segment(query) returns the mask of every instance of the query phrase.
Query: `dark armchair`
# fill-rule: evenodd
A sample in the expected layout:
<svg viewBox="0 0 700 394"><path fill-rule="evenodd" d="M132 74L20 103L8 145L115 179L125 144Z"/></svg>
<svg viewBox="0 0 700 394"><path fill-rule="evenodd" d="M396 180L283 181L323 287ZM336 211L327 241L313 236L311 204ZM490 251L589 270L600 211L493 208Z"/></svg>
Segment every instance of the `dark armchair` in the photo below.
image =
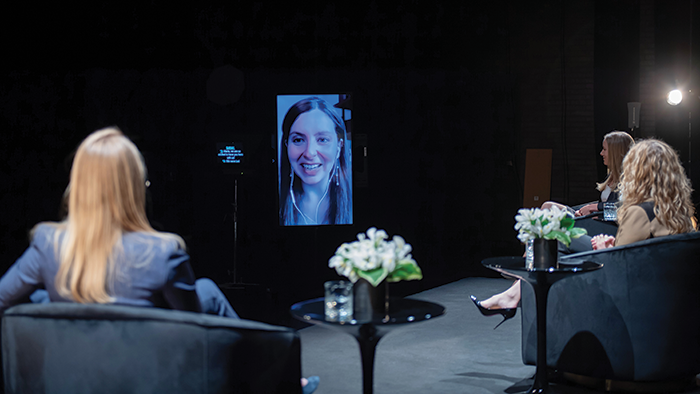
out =
<svg viewBox="0 0 700 394"><path fill-rule="evenodd" d="M301 393L300 339L295 331L262 323L180 311L108 305L88 305L65 303L20 304L6 311L2 320L2 354L6 393L297 393Z"/></svg>
<svg viewBox="0 0 700 394"><path fill-rule="evenodd" d="M568 260L581 259L605 264L603 269L565 279L552 286L549 296L547 314L547 365L559 371L599 379L632 382L656 382L693 380L700 371L700 232L696 232L647 240L615 248L574 254L563 258ZM522 354L524 363L534 364L536 360L536 313L534 293L529 285L522 284Z"/></svg>

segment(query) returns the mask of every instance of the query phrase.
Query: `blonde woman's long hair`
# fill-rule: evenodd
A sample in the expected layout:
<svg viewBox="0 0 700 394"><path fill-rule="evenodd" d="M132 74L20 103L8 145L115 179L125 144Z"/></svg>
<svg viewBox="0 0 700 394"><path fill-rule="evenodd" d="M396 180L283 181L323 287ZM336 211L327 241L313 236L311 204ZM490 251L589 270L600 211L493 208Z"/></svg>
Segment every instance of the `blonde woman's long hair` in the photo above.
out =
<svg viewBox="0 0 700 394"><path fill-rule="evenodd" d="M622 194L622 205L620 209L620 216L632 206L651 200L654 202L654 212L658 220L664 225L670 229L672 234L686 233L694 230L693 220L695 212L694 206L691 200L692 189L690 181L686 175L677 153L667 143L654 139L637 142L627 154L623 162L623 172L620 183L620 190Z"/></svg>
<svg viewBox="0 0 700 394"><path fill-rule="evenodd" d="M628 133L620 131L614 131L607 133L604 137L604 141L607 142L608 156L608 175L604 182L597 184L597 190L602 191L609 186L612 191L615 191L619 182L622 171L622 163L625 156L629 150L634 144L634 140Z"/></svg>
<svg viewBox="0 0 700 394"><path fill-rule="evenodd" d="M94 131L78 147L71 170L68 191L68 216L60 226L63 230L56 233L56 241L63 232L59 255L60 265L55 280L56 288L61 296L80 303L108 303L114 300L109 293L110 281L114 276L116 258L121 251L121 238L124 233L137 231L152 233L160 237L174 239L184 248L183 240L175 235L156 232L150 225L145 213L145 191L146 169L141 154L135 145L116 127Z"/></svg>

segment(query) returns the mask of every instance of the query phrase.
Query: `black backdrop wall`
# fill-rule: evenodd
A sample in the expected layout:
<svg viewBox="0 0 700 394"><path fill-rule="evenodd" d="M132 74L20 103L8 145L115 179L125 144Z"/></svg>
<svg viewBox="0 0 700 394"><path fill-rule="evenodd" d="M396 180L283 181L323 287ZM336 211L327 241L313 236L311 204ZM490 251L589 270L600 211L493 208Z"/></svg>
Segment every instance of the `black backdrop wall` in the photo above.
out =
<svg viewBox="0 0 700 394"><path fill-rule="evenodd" d="M224 6L195 5L174 7L152 3L131 7L107 3L76 7L13 5L3 14L2 43L5 52L0 97L1 178L0 264L6 269L27 247L27 231L39 221L58 219L60 197L67 184L71 152L88 133L103 126L119 125L142 149L149 169L150 218L158 228L181 234L188 243L195 272L221 283L233 281L234 254L239 281L260 284L282 299L292 301L321 295L322 281L338 277L326 266L336 247L372 225L403 236L414 248L414 255L424 272L424 281L397 285L397 291L407 293L471 275L489 275L478 263L485 257L521 253L513 228L513 216L521 204L524 148L535 145L525 142L520 132L522 99L521 80L527 77L512 56L517 42L537 46L537 37L562 34L558 25L540 24L533 31L512 31L513 19L521 26L567 13L566 2L544 1L526 7L505 1L478 5L453 5L449 2L389 4L371 1L346 6L327 4L273 4L243 0ZM355 187L355 225L332 227L280 228L277 221L275 146L275 95L318 92L351 92L353 96L353 132L367 137L366 187ZM242 133L256 140L253 170L237 178L213 166L214 143ZM220 105L207 98L207 82L214 69L233 66L243 79L231 82L230 104ZM639 22L637 2L619 1L609 8L585 1L580 3L591 12L588 24L611 14L627 27ZM619 54L614 42L594 54L609 66L597 74L595 84L609 84L627 65L606 61ZM596 136L613 129L626 129L625 117L617 115L595 120ZM238 244L234 251L232 209L235 180L238 184ZM592 143L584 149L595 157L601 142L590 129ZM542 58L542 70L560 70L563 66ZM618 82L635 95L634 78ZM586 201L596 190L586 195L570 195L572 203ZM598 37L615 35L609 28L595 31ZM590 166L591 179L599 179L600 168Z"/></svg>
<svg viewBox="0 0 700 394"><path fill-rule="evenodd" d="M17 62L3 78L6 173L4 203L9 221L3 221L4 264L9 264L26 247L26 233L37 221L57 219L60 196L67 183L71 152L89 131L116 124L134 139L146 157L151 183L152 219L160 228L182 234L188 242L196 274L230 282L234 262L240 281L280 288L291 285L299 296L320 292L322 280L336 277L326 264L336 247L372 225L403 236L413 247L428 283L466 275L482 257L491 255L504 245L517 248L509 221L518 205L517 173L503 163L514 158L514 113L510 77L492 65L507 61L507 36L498 9L444 9L422 16L417 5L384 9L376 4L362 12L332 8L304 10L255 3L221 8L183 9L161 16L151 5L128 9L97 5L91 10L40 10L28 33L12 44ZM277 224L275 149L272 136L276 133L275 102L276 94L352 91L354 133L367 135L367 187L355 187L355 225L338 227L280 228ZM234 177L213 166L214 143L241 134L256 136L253 171L238 178L239 238L234 261L232 208ZM207 99L206 83L213 68L231 64L243 73L242 94L235 103L221 106ZM54 11L63 18L61 23L53 21Z"/></svg>

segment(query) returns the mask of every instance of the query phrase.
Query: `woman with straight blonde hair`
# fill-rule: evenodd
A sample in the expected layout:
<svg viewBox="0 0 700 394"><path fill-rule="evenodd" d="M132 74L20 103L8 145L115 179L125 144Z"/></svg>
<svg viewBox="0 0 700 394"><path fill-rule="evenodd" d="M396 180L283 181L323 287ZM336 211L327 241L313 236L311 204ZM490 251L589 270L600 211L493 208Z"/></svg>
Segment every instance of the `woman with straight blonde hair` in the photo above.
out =
<svg viewBox="0 0 700 394"><path fill-rule="evenodd" d="M603 159L603 163L607 168L607 175L605 180L601 183L597 183L597 190L601 192L600 199L596 202L582 205L572 208L565 205L549 201L542 204L542 209L549 208L554 205L563 210L567 210L577 216L585 216L594 212L603 211L603 204L606 202L618 202L618 196L617 188L620 178L622 170L622 163L626 154L634 144L634 140L628 133L621 131L611 131L605 135L602 144L602 149L599 154Z"/></svg>
<svg viewBox="0 0 700 394"><path fill-rule="evenodd" d="M205 278L195 280L183 240L177 235L155 231L148 222L145 211L146 171L142 156L135 145L115 126L93 132L79 145L74 159L67 190L68 214L64 221L57 223L40 223L32 230L31 245L0 280L0 312L31 297L32 302L66 301L65 302L116 304L151 307L159 307L214 314L232 318L239 318L226 298L213 281ZM300 381L304 394L312 393L320 383L317 375Z"/></svg>
<svg viewBox="0 0 700 394"><path fill-rule="evenodd" d="M238 317L218 287L209 279L195 280L183 240L177 235L155 231L150 225L145 214L146 170L141 154L133 143L116 127L94 131L78 147L72 166L67 190L68 214L64 221L56 223L38 223L31 232L31 245L0 280L0 312L23 301L42 285L45 289L32 296L32 300L90 303L110 303L127 305L160 307L216 314L229 317Z"/></svg>
<svg viewBox="0 0 700 394"><path fill-rule="evenodd" d="M603 144L603 148L600 153L607 168L607 176L605 180L597 185L597 189L601 192L601 199L596 203L588 204L581 207L575 211L575 216L584 216L597 211L603 211L603 202L617 202L619 199L619 194L617 189L620 179L622 171L622 163L627 153L634 144L634 140L628 133L620 131L612 131L604 136Z"/></svg>
<svg viewBox="0 0 700 394"><path fill-rule="evenodd" d="M637 143L626 156L623 165L624 170L620 183L620 187L622 206L618 209L619 227L616 237L605 235L599 235L592 238L591 242L594 249L601 249L628 244L650 238L694 231L694 219L695 209L691 199L692 189L690 181L687 177L675 150L661 140L649 139Z"/></svg>

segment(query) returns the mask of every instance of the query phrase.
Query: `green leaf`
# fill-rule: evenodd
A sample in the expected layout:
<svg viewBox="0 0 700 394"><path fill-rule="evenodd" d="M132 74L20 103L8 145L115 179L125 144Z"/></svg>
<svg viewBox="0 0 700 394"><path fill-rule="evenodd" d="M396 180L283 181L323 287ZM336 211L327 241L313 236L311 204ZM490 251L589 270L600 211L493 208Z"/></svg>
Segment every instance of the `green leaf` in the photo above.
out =
<svg viewBox="0 0 700 394"><path fill-rule="evenodd" d="M364 279L368 281L374 287L378 286L386 277L387 279L388 272L385 268L381 267L375 269L366 271L358 270L356 272L359 277Z"/></svg>
<svg viewBox="0 0 700 394"><path fill-rule="evenodd" d="M396 282L404 280L419 280L423 278L421 269L416 264L411 262L412 263L398 263L396 267L387 278L387 282Z"/></svg>
<svg viewBox="0 0 700 394"><path fill-rule="evenodd" d="M548 239L555 239L558 241L563 243L564 245L569 246L571 242L571 238L563 232L559 231L552 231L543 238Z"/></svg>
<svg viewBox="0 0 700 394"><path fill-rule="evenodd" d="M561 221L561 227L565 228L566 230L570 230L574 227L575 223L575 219L567 215Z"/></svg>
<svg viewBox="0 0 700 394"><path fill-rule="evenodd" d="M587 234L587 229L575 227L570 230L571 236L571 238L578 238L582 236Z"/></svg>

